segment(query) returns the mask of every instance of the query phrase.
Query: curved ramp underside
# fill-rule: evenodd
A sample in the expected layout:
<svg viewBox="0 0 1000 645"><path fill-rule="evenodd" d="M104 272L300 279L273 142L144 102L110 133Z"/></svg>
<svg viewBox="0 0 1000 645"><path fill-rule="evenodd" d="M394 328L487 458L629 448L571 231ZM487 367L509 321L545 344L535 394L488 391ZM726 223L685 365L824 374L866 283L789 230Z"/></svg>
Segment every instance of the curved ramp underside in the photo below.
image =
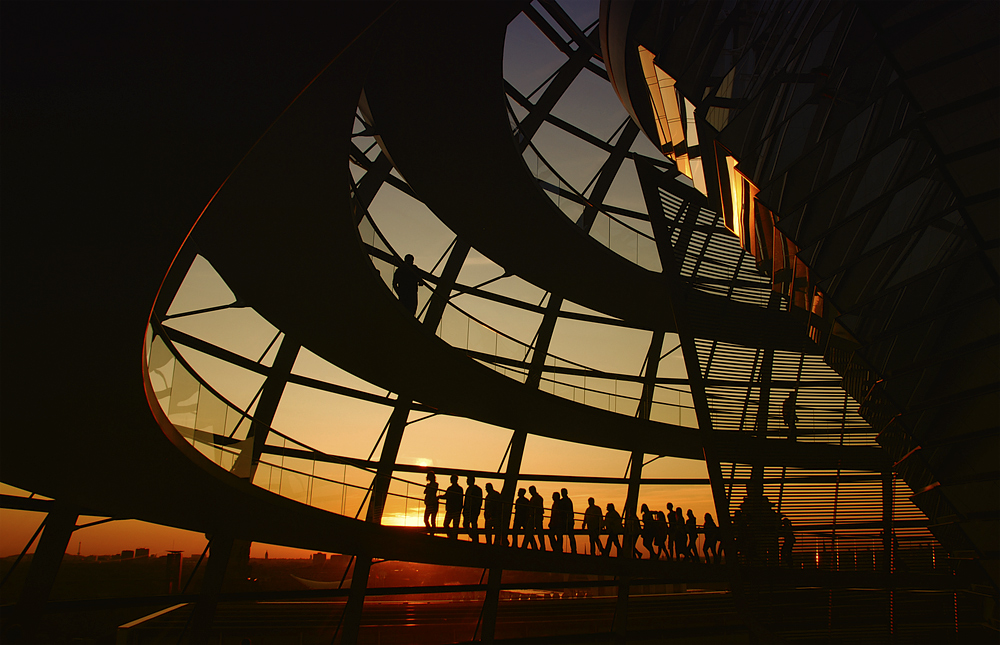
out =
<svg viewBox="0 0 1000 645"><path fill-rule="evenodd" d="M347 162L353 118L370 59L357 42L349 53L357 61L347 68L331 67L303 93L234 172L193 231L193 241L240 297L278 328L321 357L373 383L451 414L553 438L616 449L698 459L703 457L704 436L700 430L641 420L582 405L527 387L484 366L443 342L401 308L372 266L356 230L349 200ZM875 468L883 459L878 449L761 440L729 433L717 433L716 444L723 459L741 460L751 453L763 455L767 463L817 467L844 462ZM627 262L594 242L595 262L617 260L621 273L609 273L626 284L633 274L650 274L649 291L661 291L653 275ZM559 212L550 207L539 216L569 225ZM547 262L559 267L564 256L557 254ZM607 293L632 293L629 289L612 289L609 281ZM508 234L506 226L498 225L498 239ZM549 203L537 189L538 204ZM513 150L508 132L506 147ZM423 198L421 184L414 187Z"/></svg>
<svg viewBox="0 0 1000 645"><path fill-rule="evenodd" d="M407 26L383 41L365 84L365 94L377 135L399 171L426 204L450 228L501 267L550 292L643 329L674 331L674 319L663 276L630 262L599 243L569 219L544 195L515 147L507 115L503 79L504 41L510 7L488 3L399 6L399 21ZM689 289L683 303L700 337L746 345L798 351L816 351L801 321L785 312L769 311ZM475 30L459 27L475 23Z"/></svg>

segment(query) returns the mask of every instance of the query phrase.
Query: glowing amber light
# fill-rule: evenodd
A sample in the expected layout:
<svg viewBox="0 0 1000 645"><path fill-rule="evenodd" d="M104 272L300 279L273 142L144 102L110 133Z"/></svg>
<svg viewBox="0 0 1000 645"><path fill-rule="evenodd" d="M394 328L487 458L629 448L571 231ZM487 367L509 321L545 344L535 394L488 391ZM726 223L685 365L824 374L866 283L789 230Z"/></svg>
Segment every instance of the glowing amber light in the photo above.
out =
<svg viewBox="0 0 1000 645"><path fill-rule="evenodd" d="M676 163L678 170L691 179L700 192L707 194L701 160L697 155L692 155L691 151L698 145L697 131L694 116L694 105L675 90L675 79L654 64L655 55L646 48L639 46L639 54L644 76L650 96L662 152Z"/></svg>

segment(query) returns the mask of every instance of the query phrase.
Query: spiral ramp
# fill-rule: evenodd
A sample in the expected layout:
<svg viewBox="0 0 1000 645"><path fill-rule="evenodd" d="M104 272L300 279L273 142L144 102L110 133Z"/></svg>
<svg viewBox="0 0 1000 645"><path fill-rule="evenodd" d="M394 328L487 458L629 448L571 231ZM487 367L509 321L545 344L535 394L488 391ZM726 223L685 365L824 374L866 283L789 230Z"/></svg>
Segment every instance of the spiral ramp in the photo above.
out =
<svg viewBox="0 0 1000 645"><path fill-rule="evenodd" d="M40 468L40 460L13 460L11 454L34 454L31 440L9 429L31 422L24 411L5 410L3 480L54 498L57 504L116 517L130 517L241 539L372 557L490 569L578 573L644 578L730 579L718 571L680 571L665 564L497 549L473 543L447 541L409 529L379 525L377 516L366 521L319 509L264 490L198 452L160 409L145 365L139 370L134 346L118 349L122 338L137 337L138 321L149 316L150 294L161 288L153 307L153 322L162 317L196 253L207 258L238 297L299 346L418 407L534 435L619 450L702 460L709 445L715 462L821 470L842 468L882 473L888 458L877 446L778 441L744 433L700 429L614 413L558 397L497 373L444 341L402 309L377 272L357 232L359 207L346 169L359 102L372 123L383 153L417 196L466 243L507 271L547 291L642 330L678 333L676 308L682 307L685 323L713 342L819 356L798 316L666 284L663 276L629 262L593 240L554 206L523 166L504 108L502 65L505 28L522 6L491 4L371 7L342 29L337 55L261 138L219 190L185 240L165 281L149 268L132 279L146 290L118 291L121 327L101 332L116 349L97 365L95 379L125 399L113 423L96 428L48 429L63 438ZM4 387L37 402L5 360ZM448 298L447 278L438 275L430 310ZM827 585L856 585L858 577L822 577ZM119 268L107 265L88 277L96 284ZM17 375L33 365L25 354Z"/></svg>

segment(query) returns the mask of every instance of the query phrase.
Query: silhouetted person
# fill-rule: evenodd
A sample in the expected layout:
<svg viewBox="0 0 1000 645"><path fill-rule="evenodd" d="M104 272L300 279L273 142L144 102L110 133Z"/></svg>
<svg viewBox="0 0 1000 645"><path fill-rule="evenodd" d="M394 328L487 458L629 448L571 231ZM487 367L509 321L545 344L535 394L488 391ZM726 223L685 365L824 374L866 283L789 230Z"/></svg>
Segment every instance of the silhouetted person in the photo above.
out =
<svg viewBox="0 0 1000 645"><path fill-rule="evenodd" d="M549 528L549 537L551 549L556 552L563 552L562 536L565 529L565 519L563 516L562 504L559 492L553 492L548 528Z"/></svg>
<svg viewBox="0 0 1000 645"><path fill-rule="evenodd" d="M654 551L655 521L655 516L645 503L640 508L642 525L641 534L643 546L649 554L650 559L655 559L659 557Z"/></svg>
<svg viewBox="0 0 1000 645"><path fill-rule="evenodd" d="M782 404L782 414L783 420L788 429L790 435L794 435L797 430L796 423L798 419L796 415L796 402L797 394L794 390L785 400Z"/></svg>
<svg viewBox="0 0 1000 645"><path fill-rule="evenodd" d="M470 530L470 539L474 542L478 543L478 523L483 501L483 490L476 484L474 476L468 476L462 515L463 519L463 528Z"/></svg>
<svg viewBox="0 0 1000 645"><path fill-rule="evenodd" d="M667 542L666 541L668 558L669 559L677 557L677 552L675 538L675 533L676 519L673 504L668 502L667 507L666 519L668 523Z"/></svg>
<svg viewBox="0 0 1000 645"><path fill-rule="evenodd" d="M588 498L588 507L584 514L583 529L587 530L590 541L590 555L599 555L602 548L601 542L599 538L603 522L603 515L600 508L596 505L593 497Z"/></svg>
<svg viewBox="0 0 1000 645"><path fill-rule="evenodd" d="M687 542L687 549L690 557L694 559L694 561L700 563L700 559L698 555L697 544L697 538L698 532L696 519L692 509L688 509L687 513L686 528L688 541Z"/></svg>
<svg viewBox="0 0 1000 645"><path fill-rule="evenodd" d="M703 553L707 563L712 562L719 564L719 556L718 545L720 533L719 529L710 513L706 513L704 519L704 530L705 540L703 546ZM709 559L709 551L712 551L712 560Z"/></svg>
<svg viewBox="0 0 1000 645"><path fill-rule="evenodd" d="M688 535L684 520L683 508L677 506L674 512L675 522L671 524L671 533L677 549L678 559L682 554L686 560L690 560L691 554L688 545Z"/></svg>
<svg viewBox="0 0 1000 645"><path fill-rule="evenodd" d="M781 565L790 567L793 566L793 547L796 541L792 524L789 518L781 514L780 519L779 535L782 539L780 550L781 555L780 560Z"/></svg>
<svg viewBox="0 0 1000 645"><path fill-rule="evenodd" d="M520 488L515 502L514 525L515 534L514 541L514 545L517 546L517 533L521 532L524 536L519 548L527 548L530 540L533 546L537 549L533 532L533 509L530 502L526 496L526 489Z"/></svg>
<svg viewBox="0 0 1000 645"><path fill-rule="evenodd" d="M427 483L424 490L424 500L425 506L424 523L427 528L436 528L436 517L439 507L438 485L436 481L436 475L432 472L428 472L426 476Z"/></svg>
<svg viewBox="0 0 1000 645"><path fill-rule="evenodd" d="M761 566L773 566L777 564L779 558L778 545L778 534L780 526L780 517L773 509L773 505L766 496L757 494L746 496L740 505L742 526L740 528L741 551L750 564Z"/></svg>
<svg viewBox="0 0 1000 645"><path fill-rule="evenodd" d="M544 521L544 501L541 495L537 491L535 486L529 486L529 501L532 508L532 529L533 533L532 540L532 544L536 543L534 537L537 536L538 540L538 549L543 551L547 549L545 548Z"/></svg>
<svg viewBox="0 0 1000 645"><path fill-rule="evenodd" d="M500 521L500 511L501 497L499 492L495 490L491 483L486 483L486 495L484 499L484 506L483 511L485 528L487 532L487 544L495 544L498 538L497 532Z"/></svg>
<svg viewBox="0 0 1000 645"><path fill-rule="evenodd" d="M642 555L636 546L640 533L640 528L639 521L634 514L626 508L624 517L625 537L624 543L627 551L631 551L633 557L637 559L641 559Z"/></svg>
<svg viewBox="0 0 1000 645"><path fill-rule="evenodd" d="M667 542L669 531L667 520L663 511L653 511L654 521L654 544L658 549L658 557L665 555L668 560L672 559L669 551L667 547Z"/></svg>
<svg viewBox="0 0 1000 645"><path fill-rule="evenodd" d="M619 536L621 535L623 527L621 515L616 511L613 503L607 503L607 512L604 518L604 526L608 534L608 537L604 549L604 555L609 557L612 544L616 545L616 557L621 557L621 552L622 548Z"/></svg>
<svg viewBox="0 0 1000 645"><path fill-rule="evenodd" d="M561 506L565 523L565 530L572 554L577 554L577 546L575 534L575 515L572 501L568 495L568 490L565 488L561 488Z"/></svg>
<svg viewBox="0 0 1000 645"><path fill-rule="evenodd" d="M443 496L445 503L446 510L445 514L444 527L448 532L450 538L457 539L461 516L463 508L463 489L458 483L458 475L453 474L450 479L451 483Z"/></svg>
<svg viewBox="0 0 1000 645"><path fill-rule="evenodd" d="M412 315L416 314L418 299L418 287L425 284L417 275L413 255L407 254L404 259L404 264L397 268L393 276L393 288L400 302Z"/></svg>

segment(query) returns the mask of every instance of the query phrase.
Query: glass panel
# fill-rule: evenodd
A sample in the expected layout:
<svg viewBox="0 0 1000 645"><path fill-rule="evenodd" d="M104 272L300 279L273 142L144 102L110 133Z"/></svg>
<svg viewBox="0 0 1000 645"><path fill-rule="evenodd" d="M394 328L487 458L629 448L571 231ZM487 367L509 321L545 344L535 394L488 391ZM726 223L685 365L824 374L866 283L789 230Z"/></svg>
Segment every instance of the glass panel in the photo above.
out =
<svg viewBox="0 0 1000 645"><path fill-rule="evenodd" d="M521 474L549 474L600 477L624 477L630 454L626 451L614 450L532 435L528 435L526 442L521 469Z"/></svg>
<svg viewBox="0 0 1000 645"><path fill-rule="evenodd" d="M151 385L158 401L164 410L168 409L172 383L175 358L161 338L157 336L152 340L148 364Z"/></svg>
<svg viewBox="0 0 1000 645"><path fill-rule="evenodd" d="M633 160L625 158L603 202L610 205L644 214L647 212L641 189Z"/></svg>
<svg viewBox="0 0 1000 645"><path fill-rule="evenodd" d="M606 81L585 68L574 80L553 108L552 115L580 128L602 140L607 141L617 129L627 115L612 86Z"/></svg>
<svg viewBox="0 0 1000 645"><path fill-rule="evenodd" d="M227 417L230 407L206 389L201 388L194 427L200 430L224 436L227 429L226 425Z"/></svg>
<svg viewBox="0 0 1000 645"><path fill-rule="evenodd" d="M226 399L238 407L247 407L254 398L266 378L261 374L247 370L233 364L184 346L176 345L177 349L202 380L209 384Z"/></svg>
<svg viewBox="0 0 1000 645"><path fill-rule="evenodd" d="M236 299L229 287L206 259L198 254L192 263L167 311L167 315L171 316L187 312L233 303Z"/></svg>
<svg viewBox="0 0 1000 645"><path fill-rule="evenodd" d="M607 152L549 123L543 123L531 141L538 152L559 174L577 193L582 193L599 171L609 156Z"/></svg>
<svg viewBox="0 0 1000 645"><path fill-rule="evenodd" d="M529 96L567 60L566 56L537 28L525 14L521 13L508 24L504 46L504 79L512 85L524 96Z"/></svg>
<svg viewBox="0 0 1000 645"><path fill-rule="evenodd" d="M176 329L254 361L259 360L279 331L251 308L243 307L226 309L168 320L164 323L164 327Z"/></svg>
<svg viewBox="0 0 1000 645"><path fill-rule="evenodd" d="M195 426L196 416L200 386L197 380L178 363L175 363L169 406L166 411L169 419L173 424L190 428Z"/></svg>
<svg viewBox="0 0 1000 645"><path fill-rule="evenodd" d="M361 391L384 396L386 390L379 388L356 376L328 362L307 349L303 346L299 351L292 369L292 373L330 383L340 385Z"/></svg>
<svg viewBox="0 0 1000 645"><path fill-rule="evenodd" d="M391 407L309 388L291 383L286 385L272 425L275 429L292 436L313 448L336 455L364 458L368 458L391 412Z"/></svg>
<svg viewBox="0 0 1000 645"><path fill-rule="evenodd" d="M426 413L410 413L411 421L407 427L400 445L397 462L430 467L450 467L489 471L495 471L500 465L512 434L511 430L465 418L442 415L437 415L414 422L413 419L425 418Z"/></svg>
<svg viewBox="0 0 1000 645"><path fill-rule="evenodd" d="M570 319L560 318L556 323L550 346L550 354L559 358L576 362L596 370L618 374L639 375L648 350L652 332Z"/></svg>
<svg viewBox="0 0 1000 645"><path fill-rule="evenodd" d="M388 184L383 184L369 208L369 212L375 224L385 237L388 243L400 257L410 254L414 255L414 264L419 268L429 272L435 265L451 244L455 236L424 204Z"/></svg>

